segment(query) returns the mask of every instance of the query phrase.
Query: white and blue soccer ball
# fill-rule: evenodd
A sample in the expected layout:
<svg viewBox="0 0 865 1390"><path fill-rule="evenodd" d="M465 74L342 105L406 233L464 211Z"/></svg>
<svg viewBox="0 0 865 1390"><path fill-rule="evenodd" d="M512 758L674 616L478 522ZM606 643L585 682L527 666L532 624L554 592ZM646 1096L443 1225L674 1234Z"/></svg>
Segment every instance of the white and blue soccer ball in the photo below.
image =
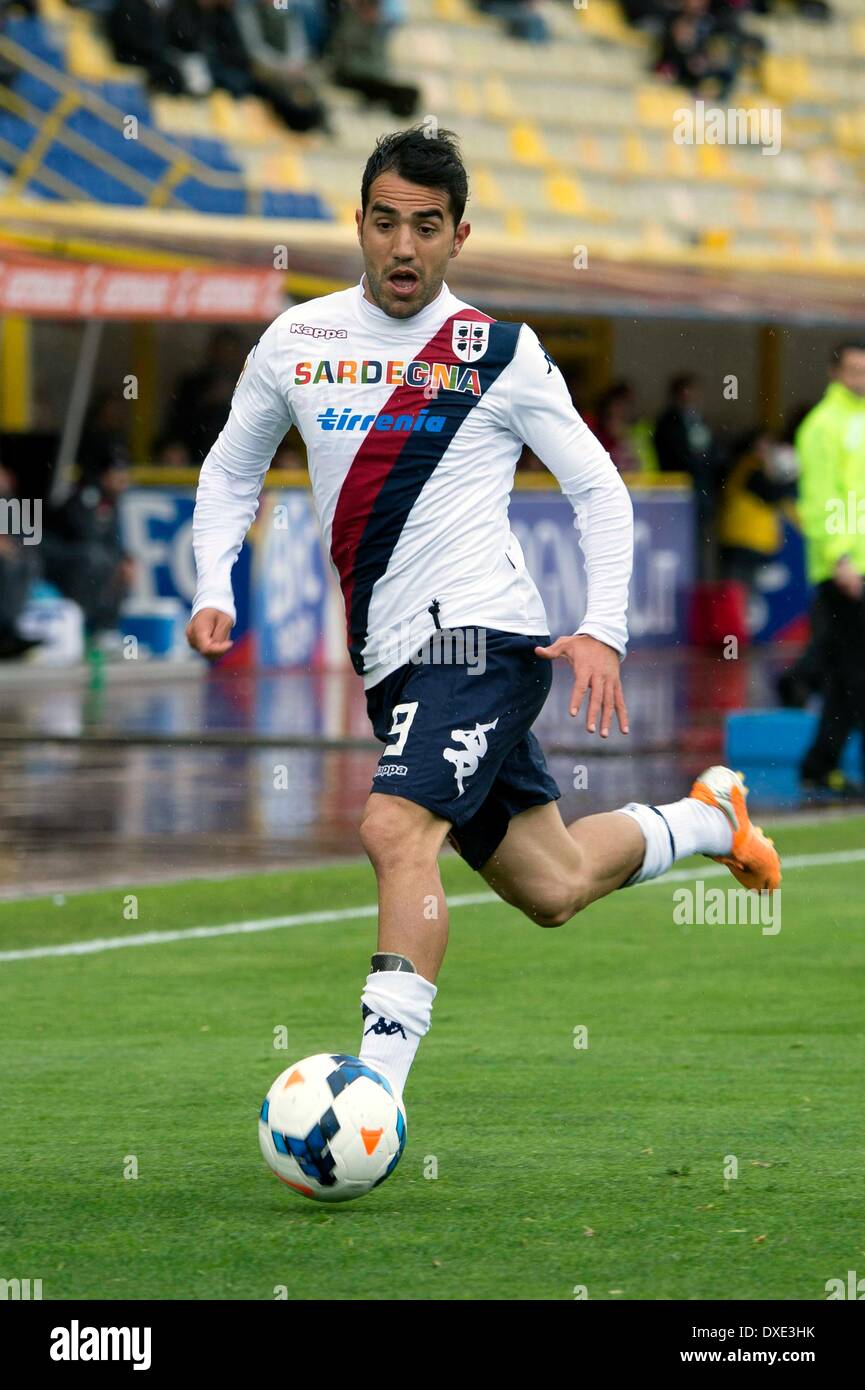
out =
<svg viewBox="0 0 865 1390"><path fill-rule="evenodd" d="M282 1182L305 1196L321 1201L338 1202L362 1196L384 1181L393 1172L405 1147L406 1131L405 1109L386 1077L357 1058L346 1054L317 1054L292 1064L276 1078L262 1105L259 1117L259 1142L265 1161Z"/></svg>

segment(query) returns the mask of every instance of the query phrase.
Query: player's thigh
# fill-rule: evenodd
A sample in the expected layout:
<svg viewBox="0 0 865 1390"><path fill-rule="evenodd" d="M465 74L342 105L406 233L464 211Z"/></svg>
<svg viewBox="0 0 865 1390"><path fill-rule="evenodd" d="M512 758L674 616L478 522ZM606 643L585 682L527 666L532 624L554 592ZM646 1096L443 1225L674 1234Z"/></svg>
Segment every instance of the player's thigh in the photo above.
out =
<svg viewBox="0 0 865 1390"><path fill-rule="evenodd" d="M480 870L482 877L504 900L526 912L534 919L552 925L559 918L565 920L579 909L584 866L582 853L568 832L556 802L551 802L530 808L512 817L502 841Z"/></svg>
<svg viewBox="0 0 865 1390"><path fill-rule="evenodd" d="M406 862L415 864L428 863L436 859L450 827L450 822L423 805L398 795L374 791L369 794L361 819L360 830L361 841L376 870L383 870Z"/></svg>

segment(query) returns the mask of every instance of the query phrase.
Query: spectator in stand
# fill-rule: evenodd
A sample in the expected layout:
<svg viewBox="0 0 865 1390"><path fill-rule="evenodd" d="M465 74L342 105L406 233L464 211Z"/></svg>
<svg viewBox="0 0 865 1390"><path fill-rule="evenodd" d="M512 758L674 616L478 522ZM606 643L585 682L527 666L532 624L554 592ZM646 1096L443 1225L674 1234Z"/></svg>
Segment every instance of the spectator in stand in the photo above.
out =
<svg viewBox="0 0 865 1390"><path fill-rule="evenodd" d="M604 392L599 401L595 418L594 432L603 446L607 450L620 473L633 473L641 471L642 463L632 435L636 412L634 388L627 382L621 381L614 384Z"/></svg>
<svg viewBox="0 0 865 1390"><path fill-rule="evenodd" d="M147 72L149 85L154 91L184 93L187 87L181 67L169 46L167 20L171 0L118 0L104 17L105 30L116 62L142 66Z"/></svg>
<svg viewBox="0 0 865 1390"><path fill-rule="evenodd" d="M542 43L550 40L550 33L546 22L536 0L476 0L477 7L481 12L500 19L504 22L508 36L532 42Z"/></svg>
<svg viewBox="0 0 865 1390"><path fill-rule="evenodd" d="M251 69L261 91L265 93L291 129L302 131L318 128L327 129L326 111L306 72L311 57L301 5L290 0L283 0L281 8L276 8L272 0L240 0L237 10L237 23Z"/></svg>
<svg viewBox="0 0 865 1390"><path fill-rule="evenodd" d="M251 94L255 86L253 75L235 18L233 0L174 0L167 21L168 42L177 50L204 68L205 89L195 94L206 95L211 88L220 88L238 97ZM187 62L185 71L188 79L192 66Z"/></svg>
<svg viewBox="0 0 865 1390"><path fill-rule="evenodd" d="M0 508L3 512L0 527L0 660L8 660L20 657L39 644L21 636L18 630L18 621L25 607L33 581L38 577L37 546L24 546L22 537L11 533L5 522L12 513L9 505L15 502L17 495L17 481L11 469L0 463Z"/></svg>
<svg viewBox="0 0 865 1390"><path fill-rule="evenodd" d="M656 423L653 439L660 470L664 472L681 472L689 475L694 486L698 573L704 579L709 577L714 541L712 531L715 491L719 454L711 431L701 412L702 380L692 372L675 376L670 382L667 405Z"/></svg>
<svg viewBox="0 0 865 1390"><path fill-rule="evenodd" d="M797 467L795 451L775 439L768 429L756 429L751 431L734 446L731 465L721 485L718 509L718 537L721 548L721 569L723 577L744 584L750 601L756 592L760 572L780 550L783 544L782 503L795 497Z"/></svg>
<svg viewBox="0 0 865 1390"><path fill-rule="evenodd" d="M726 97L737 75L740 56L739 45L727 30L719 27L709 11L710 0L681 0L681 10L668 17L660 43L655 69L657 73L705 97L722 99Z"/></svg>
<svg viewBox="0 0 865 1390"><path fill-rule="evenodd" d="M164 435L153 445L153 466L175 469L192 468L192 458L189 447L183 440Z"/></svg>
<svg viewBox="0 0 865 1390"><path fill-rule="evenodd" d="M120 497L128 485L128 471L125 464L116 459L86 457L82 440L82 463L79 483L67 501L52 514L42 545L45 578L81 607L84 615L85 631L90 642L117 627L121 604L133 580L133 562L124 550L120 534L118 505Z"/></svg>
<svg viewBox="0 0 865 1390"><path fill-rule="evenodd" d="M91 405L85 420L80 447L80 455L86 458L92 468L116 466L121 469L127 469L131 462L127 439L128 419L126 402L113 392L104 391L97 395Z"/></svg>
<svg viewBox="0 0 865 1390"><path fill-rule="evenodd" d="M622 10L626 19L634 26L649 32L657 32L663 27L664 21L675 5L675 0L620 0Z"/></svg>
<svg viewBox="0 0 865 1390"><path fill-rule="evenodd" d="M196 467L203 461L227 420L232 395L244 363L246 352L244 341L233 328L219 328L210 337L204 364L181 379L165 427L165 434L188 448L191 461Z"/></svg>
<svg viewBox="0 0 865 1390"><path fill-rule="evenodd" d="M416 85L396 83L392 78L386 43L393 23L388 19L379 0L339 0L339 9L330 45L333 80L336 84L361 93L370 104L383 104L397 117L409 117L417 110L420 94Z"/></svg>

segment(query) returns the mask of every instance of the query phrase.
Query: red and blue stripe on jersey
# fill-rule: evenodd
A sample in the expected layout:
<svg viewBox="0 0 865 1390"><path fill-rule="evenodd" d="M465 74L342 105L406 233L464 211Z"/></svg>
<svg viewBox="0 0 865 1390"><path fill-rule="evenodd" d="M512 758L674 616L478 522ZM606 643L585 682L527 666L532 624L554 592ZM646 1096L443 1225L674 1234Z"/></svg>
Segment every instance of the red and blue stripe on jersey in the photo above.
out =
<svg viewBox="0 0 865 1390"><path fill-rule="evenodd" d="M363 673L363 649L367 639L369 609L375 583L384 575L412 508L468 415L514 357L521 324L496 322L474 309L463 308L447 318L423 350L416 355L417 359L463 366L452 345L453 325L456 319L490 323L488 345L483 358L472 367L480 376L481 395L442 389L434 397L434 409L446 417L440 432L420 430L389 432L370 430L363 440L343 482L334 513L330 553L338 572L345 604L349 651L355 672ZM421 410L432 408L430 398L417 389L401 384L395 388L379 415L417 416Z"/></svg>

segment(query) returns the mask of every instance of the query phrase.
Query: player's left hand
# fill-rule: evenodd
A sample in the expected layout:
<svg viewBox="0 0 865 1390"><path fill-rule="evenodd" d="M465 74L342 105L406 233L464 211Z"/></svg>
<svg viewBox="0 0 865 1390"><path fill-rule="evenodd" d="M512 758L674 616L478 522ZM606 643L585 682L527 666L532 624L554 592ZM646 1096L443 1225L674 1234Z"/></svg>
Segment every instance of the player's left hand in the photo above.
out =
<svg viewBox="0 0 865 1390"><path fill-rule="evenodd" d="M588 635L561 637L547 647L535 646L535 654L550 660L565 658L575 673L569 711L571 716L577 716L587 692L589 696L587 708L586 727L588 732L595 733L600 715L600 734L602 738L608 737L611 720L615 712L622 734L629 733L628 716L621 681L619 654L608 645Z"/></svg>

